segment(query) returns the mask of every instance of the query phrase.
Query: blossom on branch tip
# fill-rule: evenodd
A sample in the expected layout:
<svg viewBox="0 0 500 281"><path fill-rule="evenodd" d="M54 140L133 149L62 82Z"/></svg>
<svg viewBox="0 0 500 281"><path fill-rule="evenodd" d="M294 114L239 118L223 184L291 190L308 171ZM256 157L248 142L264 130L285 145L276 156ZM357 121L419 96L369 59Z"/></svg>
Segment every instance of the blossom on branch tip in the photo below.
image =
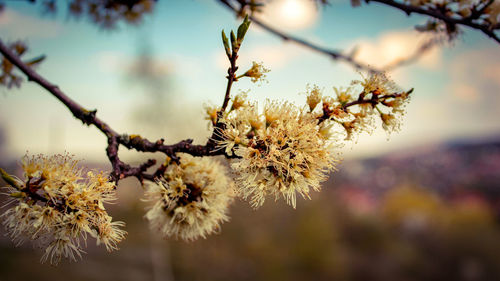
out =
<svg viewBox="0 0 500 281"><path fill-rule="evenodd" d="M395 83L387 77L385 73L377 73L371 74L367 77L363 77L363 80L356 80L352 82L353 85L360 84L364 89L364 93L367 94L381 95L390 94L394 92L398 92L399 90Z"/></svg>
<svg viewBox="0 0 500 281"><path fill-rule="evenodd" d="M13 205L2 213L1 217L8 234L16 244L21 244L26 240L32 240L35 244L46 249L41 261L49 261L53 264L58 264L62 257L76 261L77 257L81 257L82 250L82 241L86 242L88 234L96 238L98 245L101 241L109 251L118 249L115 245L124 239L126 232L118 228L124 226L124 222L112 222L112 217L108 215L104 207L104 203L111 203L116 199L114 183L108 181L108 177L101 173L88 172L84 178L82 168L77 167L78 161L72 159L69 154L46 157L42 155L31 157L26 156L23 160L24 180L15 178L15 182L4 188L5 192L10 198L6 206ZM8 175L2 173L5 179Z"/></svg>
<svg viewBox="0 0 500 281"><path fill-rule="evenodd" d="M308 87L307 92L307 99L306 101L308 105L311 112L312 112L321 101L322 99L322 95L321 91L317 85L315 85L311 88Z"/></svg>
<svg viewBox="0 0 500 281"><path fill-rule="evenodd" d="M217 121L217 116L219 110L221 110L217 107L210 105L204 105L204 109L206 114L205 119L206 120L210 121L210 123L208 124L214 125L215 125ZM211 125L207 125L209 126Z"/></svg>
<svg viewBox="0 0 500 281"><path fill-rule="evenodd" d="M385 131L386 130L388 132L395 131L399 131L400 129L400 123L394 114L389 114L381 113L380 116L382 121L382 125Z"/></svg>
<svg viewBox="0 0 500 281"><path fill-rule="evenodd" d="M188 241L207 236L217 231L222 223L228 220L228 207L235 195L232 182L226 174L225 168L218 162L207 157L197 158L187 154L179 154L180 160L178 164L173 162L168 165L162 177L156 182L146 183L145 200L150 203L145 217L149 222L151 229L158 230L164 238L173 237Z"/></svg>
<svg viewBox="0 0 500 281"><path fill-rule="evenodd" d="M260 81L264 81L266 76L266 73L270 72L270 70L264 67L262 63L253 62L252 67L243 74L243 76L250 77L252 82L256 83L256 82Z"/></svg>
<svg viewBox="0 0 500 281"><path fill-rule="evenodd" d="M244 92L242 91L241 93L235 96L232 100L232 105L230 110L235 110L241 107L246 105L247 101L248 92Z"/></svg>
<svg viewBox="0 0 500 281"><path fill-rule="evenodd" d="M352 88L351 87L345 88L341 88L333 87L334 90L337 96L337 100L341 105L345 105L347 102L352 101L352 97L351 92Z"/></svg>

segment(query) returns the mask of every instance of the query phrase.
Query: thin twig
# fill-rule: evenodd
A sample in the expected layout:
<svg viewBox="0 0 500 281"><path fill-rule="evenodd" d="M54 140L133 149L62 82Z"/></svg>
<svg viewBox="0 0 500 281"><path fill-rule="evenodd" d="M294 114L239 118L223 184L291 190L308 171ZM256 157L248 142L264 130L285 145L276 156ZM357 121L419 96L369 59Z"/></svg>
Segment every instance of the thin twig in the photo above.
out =
<svg viewBox="0 0 500 281"><path fill-rule="evenodd" d="M377 68L361 62L355 59L353 54L347 55L338 50L334 50L319 46L314 43L298 37L287 34L267 24L252 16L249 16L251 20L265 30L274 35L286 41L290 41L327 56L335 60L343 61L349 64L358 70L366 71L370 73L374 73L393 70L394 69L401 66L407 65L417 60L433 46L438 43L436 39L425 43L415 51L415 53L405 58L403 58L382 68ZM240 0L235 0L239 4L239 8L232 4L230 0L216 0L238 15L245 5L249 5L246 1Z"/></svg>
<svg viewBox="0 0 500 281"><path fill-rule="evenodd" d="M238 68L236 65L236 61L238 57L237 50L232 50L231 56L229 58L230 63L230 67L228 69L228 75L227 77L228 81L224 98L222 107L218 114L220 115L221 114L226 110L230 97L231 88L233 83L237 79L235 74ZM219 118L221 116L218 116L218 120Z"/></svg>
<svg viewBox="0 0 500 281"><path fill-rule="evenodd" d="M265 30L278 37L286 41L291 41L317 52L327 55L333 59L343 61L348 63L358 70L366 71L372 73L380 72L381 70L377 69L366 64L360 62L356 60L351 56L342 54L340 51L324 48L305 40L285 33L263 22L257 18L253 16L248 16L254 24L256 24ZM235 7L230 1L226 0L217 0L222 4L229 9L235 13L238 14L242 7Z"/></svg>

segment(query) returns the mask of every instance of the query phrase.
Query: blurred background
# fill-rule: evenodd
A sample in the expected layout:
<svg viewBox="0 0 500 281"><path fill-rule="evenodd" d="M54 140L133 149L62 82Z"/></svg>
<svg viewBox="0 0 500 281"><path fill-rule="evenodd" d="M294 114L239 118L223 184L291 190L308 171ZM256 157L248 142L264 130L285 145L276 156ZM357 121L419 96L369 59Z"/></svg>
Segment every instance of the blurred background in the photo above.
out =
<svg viewBox="0 0 500 281"><path fill-rule="evenodd" d="M162 240L151 233L143 219L145 204L141 200L142 190L136 179L125 179L118 187L119 203L109 207L113 218L127 222L128 238L120 244L121 250L110 254L89 239L87 253L78 263L64 261L57 267L40 264L41 251L27 244L17 247L0 231L0 280L385 280L500 280L500 84L500 46L477 31L465 29L457 41L432 47L415 62L389 72L390 76L404 89L415 88L401 131L388 137L381 129L339 149L344 160L311 200L298 200L296 211L279 201L276 205L270 199L256 212L245 202L237 200L231 209L231 221L222 225L221 233L193 242ZM120 23L113 29L104 29L85 16L74 19L63 4L56 12L47 13L42 4L25 1L0 1L5 6L0 14L0 38L7 42L21 39L31 48L27 57L48 56L36 70L86 108L96 108L99 116L119 132L140 134L150 139L165 138L168 144L186 138L194 138L197 143L205 142L210 133L203 112L203 104L221 104L225 88L227 64L219 31L235 29L239 22L231 12L214 0L173 0L157 2L153 11L135 25ZM330 1L329 6L319 6L312 0L274 0L263 10L262 21L323 46L346 51L357 49L356 58L378 68L412 55L429 37L413 30L415 25L425 22L425 17L407 16L400 11L374 4L353 8L347 0ZM96 128L81 125L60 102L35 84L25 83L18 89L0 89L0 167L21 177L19 162L24 154L71 152L89 168L111 169L105 153L106 139ZM240 53L240 71L250 68L252 61L263 62L271 71L261 85L242 80L236 84L233 93L249 90L249 97L262 103L266 98L288 100L303 105L307 85L318 84L326 95L334 95L332 87L346 86L361 76L351 66L279 39L252 24ZM142 154L122 149L119 156L127 162L132 163L160 155Z"/></svg>

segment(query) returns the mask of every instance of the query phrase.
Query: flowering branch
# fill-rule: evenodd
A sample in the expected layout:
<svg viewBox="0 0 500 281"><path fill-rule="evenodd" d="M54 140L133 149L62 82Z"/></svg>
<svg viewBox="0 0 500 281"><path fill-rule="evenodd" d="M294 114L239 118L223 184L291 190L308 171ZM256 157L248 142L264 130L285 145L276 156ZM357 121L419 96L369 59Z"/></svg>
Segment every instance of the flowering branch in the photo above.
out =
<svg viewBox="0 0 500 281"><path fill-rule="evenodd" d="M221 34L225 52L227 56L230 63L230 67L228 69L227 83L226 90L222 106L217 112L216 118L213 122L214 126L213 132L211 137L207 143L207 147L208 146L215 148L217 142L222 140L220 135L217 132L226 128L223 122L220 122L223 117L229 103L231 90L233 83L242 77L246 75L246 73L241 76L236 77L236 71L239 69L236 65L236 61L238 57L238 52L245 35L250 25L250 21L248 20L248 16L245 16L243 23L239 27L237 31L237 35L236 36L232 30L230 33L230 43L224 31L223 30ZM230 156L226 154L226 156Z"/></svg>
<svg viewBox="0 0 500 281"><path fill-rule="evenodd" d="M351 65L357 70L362 70L371 73L380 73L380 72L392 70L400 66L406 65L416 60L420 57L433 46L439 42L436 40L431 40L423 44L411 55L406 58L401 59L382 68L376 68L365 63L359 61L355 59L354 54L347 55L338 50L329 49L318 45L314 43L298 37L288 34L273 27L261 21L254 16L250 16L250 20L259 26L270 33L286 41L290 41L307 48L325 55L335 60L343 61ZM238 15L242 14L247 6L249 6L251 10L256 4L243 0L236 0L239 6L233 5L230 0L217 0L223 5Z"/></svg>
<svg viewBox="0 0 500 281"><path fill-rule="evenodd" d="M133 167L121 161L118 156L118 149L121 144L129 149L133 149L142 152L161 152L175 160L177 159L175 154L181 152L190 154L194 156L223 155L222 151L213 150L215 146L210 139L205 145L193 145L191 139L184 140L172 145L165 145L163 139L153 142L138 135L134 135L120 134L113 129L105 122L96 116L97 110L89 110L83 107L68 96L56 85L51 83L27 65L17 56L0 40L0 53L27 76L28 81L34 82L45 89L60 101L70 110L74 117L80 120L87 125L93 125L106 135L108 140L107 155L112 165L112 172L110 176L113 181L117 181L124 178L132 176L137 178L141 181L144 179L152 180L155 174L147 174L146 170L157 163L151 159L137 167Z"/></svg>
<svg viewBox="0 0 500 281"><path fill-rule="evenodd" d="M500 29L500 25L496 21L486 22L481 16L494 4L495 0L481 1L482 5L475 5L471 7L466 7L467 10L461 10L460 15L456 15L448 5L449 4L436 4L431 2L433 5L413 5L398 1L392 0L365 0L366 3L375 2L395 8L405 12L408 16L413 13L426 15L444 22L449 26L447 28L455 29L456 24L470 27L479 30L498 43L500 43L500 37L495 32L495 30ZM495 18L499 15L492 13Z"/></svg>
<svg viewBox="0 0 500 281"><path fill-rule="evenodd" d="M120 134L96 116L97 111L84 108L22 61L14 51L0 40L0 53L14 66L18 67L29 79L45 89L65 105L75 117L87 125L95 125L107 138L106 153L113 169L109 176L105 173L90 171L83 175L84 171L69 154L46 157L42 155L23 159L22 166L24 173L24 179L11 176L0 168L0 175L7 183L5 194L9 195L7 204L13 204L1 216L6 218L3 223L12 239L19 244L28 239L35 240L46 248L42 260L56 264L64 257L76 260L81 254L88 235L96 238L97 245L104 244L109 252L118 249L117 244L125 238L124 222L113 221L103 205L116 199L116 181L133 176L143 183L145 190L144 199L151 203L145 216L152 228L158 230L164 238L177 237L187 240L193 240L215 232L228 218L228 207L236 196L248 199L254 208L259 208L268 196L281 197L295 209L297 196L310 199L310 191L320 191L320 185L339 162L337 149L342 135L349 141L354 134L372 129L372 122L379 116L383 127L388 133L399 130L401 117L412 90L402 92L384 73L376 72L353 82L347 89L335 89L336 97L324 96L318 86L308 87L305 106L300 107L288 102L266 101L263 111L259 111L257 103L248 101L246 92L231 97L232 85L245 76L253 82L262 81L269 70L260 63L253 62L253 66L241 75L236 75L238 52L251 22L247 15L236 32L230 31L230 40L222 30L223 45L230 63L223 102L220 108L207 108L208 117L213 127L212 137L203 145L193 145L191 138L167 146L162 138L154 142L137 135ZM150 159L135 168L120 160L118 153L120 145L141 152L162 152L167 157L154 173L146 173L157 161ZM228 177L225 165L209 157L194 157L222 155L235 160L229 162L235 178ZM359 95L351 95L355 90ZM364 89L358 92L355 87Z"/></svg>
<svg viewBox="0 0 500 281"><path fill-rule="evenodd" d="M251 21L265 30L278 37L286 41L291 41L317 52L324 54L330 57L334 60L339 60L344 61L352 65L355 69L367 71L372 73L377 72L381 71L366 64L360 62L351 56L343 54L339 51L325 48L305 40L285 33L271 26L264 23L255 17L254 16L250 16ZM234 5L228 0L217 0L223 5L237 14L240 14L240 11L244 10L246 5L250 5L245 1L237 1L240 6L238 8Z"/></svg>

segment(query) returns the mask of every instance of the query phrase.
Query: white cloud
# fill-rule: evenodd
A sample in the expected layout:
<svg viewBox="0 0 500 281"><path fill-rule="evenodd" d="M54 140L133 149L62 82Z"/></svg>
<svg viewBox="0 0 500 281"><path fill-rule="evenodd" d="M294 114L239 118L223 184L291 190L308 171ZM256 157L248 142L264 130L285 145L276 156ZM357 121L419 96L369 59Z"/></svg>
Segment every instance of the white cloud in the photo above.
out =
<svg viewBox="0 0 500 281"><path fill-rule="evenodd" d="M448 73L448 79L444 80L442 88L431 88L426 85L415 85L417 89L408 109L407 128L416 135L420 130L420 135L428 133L434 137L448 138L459 136L466 136L475 137L494 133L500 129L500 113L498 109L500 105L500 84L497 79L500 75L500 50L495 47L477 49L459 53L448 62L443 63L442 71ZM418 88L426 88L426 94L419 96Z"/></svg>
<svg viewBox="0 0 500 281"><path fill-rule="evenodd" d="M407 58L416 52L422 44L425 44L430 38L423 34L413 31L392 31L383 34L377 38L370 40L366 38L355 43L359 48L356 57L359 60L367 63L376 67L383 67L405 58ZM435 46L424 53L414 64L425 69L438 69L442 64L442 55L441 48Z"/></svg>
<svg viewBox="0 0 500 281"><path fill-rule="evenodd" d="M462 54L452 61L449 66L450 72L450 83L447 90L448 94L457 101L461 101L471 105L472 101L474 107L480 107L481 110L486 109L498 108L500 105L500 50L495 47L468 51Z"/></svg>
<svg viewBox="0 0 500 281"><path fill-rule="evenodd" d="M40 19L32 16L24 15L10 9L7 9L0 14L0 31L3 36L12 37L8 39L42 38L53 38L60 34L63 30L63 26L56 21L45 19Z"/></svg>
<svg viewBox="0 0 500 281"><path fill-rule="evenodd" d="M403 80L407 80L407 84L416 88L403 121L403 128L401 132L391 136L391 147L413 146L420 143L448 140L459 137L480 137L497 132L500 128L500 113L498 109L500 105L500 50L496 47L487 48L483 47L455 53L451 58L442 56L442 51L439 47L428 53L419 61L413 65L418 69L438 74L434 77L430 75L421 76L422 71L412 71L415 67L400 67L392 76L398 84ZM373 43L363 40L359 45L361 50L358 59L383 66L391 58L390 53L396 57L410 52L409 49L416 39L399 32L391 32L378 37ZM379 144L380 137L376 134L367 140L360 138L360 143L356 146L359 153L372 150Z"/></svg>
<svg viewBox="0 0 500 281"><path fill-rule="evenodd" d="M385 68L398 62L407 59L416 53L418 49L431 39L428 35L410 30L398 30L384 33L375 38L361 38L351 42L347 42L344 46L355 46L355 59L360 62L376 68ZM407 65L397 67L389 71L390 77L399 85L403 87L413 87L411 70L420 69L433 71L441 69L443 65L442 47L438 45L434 45L428 49L414 61ZM345 48L346 51L354 47Z"/></svg>

